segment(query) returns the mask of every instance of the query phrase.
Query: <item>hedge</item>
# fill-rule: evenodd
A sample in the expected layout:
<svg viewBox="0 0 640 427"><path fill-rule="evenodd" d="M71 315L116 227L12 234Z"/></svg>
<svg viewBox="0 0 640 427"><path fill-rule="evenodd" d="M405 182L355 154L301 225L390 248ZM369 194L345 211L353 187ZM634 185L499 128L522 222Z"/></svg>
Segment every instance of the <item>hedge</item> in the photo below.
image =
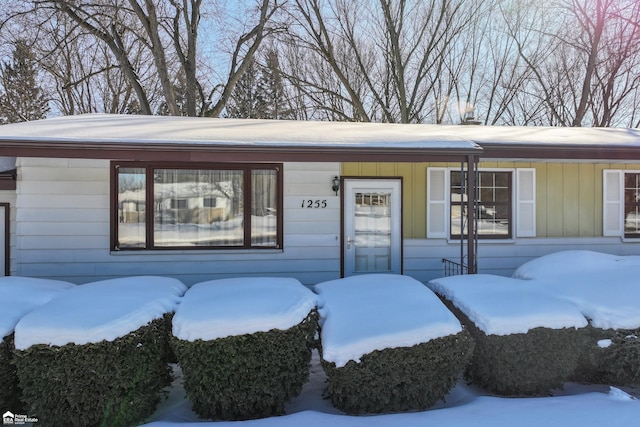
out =
<svg viewBox="0 0 640 427"><path fill-rule="evenodd" d="M116 340L81 345L69 344L62 346L34 345L24 350L15 350L17 372L28 414L39 419L38 426L126 426L139 424L152 414L162 397L163 389L171 383L166 322L171 321L168 314Z"/></svg>
<svg viewBox="0 0 640 427"><path fill-rule="evenodd" d="M640 387L640 329L630 330L619 330L588 327L589 334L587 342L580 356L579 365L572 379L577 382L608 384L620 386ZM607 342L610 345L600 346L599 342L603 343Z"/></svg>
<svg viewBox="0 0 640 427"><path fill-rule="evenodd" d="M302 322L286 330L275 329L265 332L259 332L210 340L185 341L172 336L171 342L184 376L184 385L187 396L193 405L193 409L200 417L211 419L240 420L251 419L283 414L285 403L300 393L303 385L308 379L312 349L315 345L318 317L317 310L313 309Z"/></svg>
<svg viewBox="0 0 640 427"><path fill-rule="evenodd" d="M14 413L24 413L24 407L20 397L21 392L18 386L18 379L13 361L13 355L14 343L13 345L14 334L12 333L3 338L0 342L0 409L2 412L9 410Z"/></svg>
<svg viewBox="0 0 640 427"><path fill-rule="evenodd" d="M508 335L487 335L481 330L463 313L447 300L443 301L468 329L476 344L473 356L465 374L466 378L473 383L493 393L506 396L532 396L549 394L551 390L562 387L572 376L578 365L578 361L586 343L588 333L586 328L571 328L553 329L540 327L531 329L526 333L516 333Z"/></svg>
<svg viewBox="0 0 640 427"><path fill-rule="evenodd" d="M327 393L333 405L347 414L382 413L425 409L442 400L458 381L473 352L473 340L465 330L457 334L438 338L409 347L388 348L363 355L358 362L351 360L341 367L337 367L333 362L321 361L328 378Z"/></svg>

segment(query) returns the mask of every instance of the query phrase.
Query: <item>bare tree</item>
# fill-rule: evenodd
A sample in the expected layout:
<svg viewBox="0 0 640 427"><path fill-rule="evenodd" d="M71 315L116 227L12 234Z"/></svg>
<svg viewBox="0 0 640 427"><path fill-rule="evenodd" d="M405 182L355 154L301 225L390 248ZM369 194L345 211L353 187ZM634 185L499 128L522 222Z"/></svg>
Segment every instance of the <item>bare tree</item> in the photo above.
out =
<svg viewBox="0 0 640 427"><path fill-rule="evenodd" d="M446 61L459 60L451 52L461 34L477 14L477 6L485 1L460 2L445 0L418 1L414 0L379 0L375 2L356 2L349 0L294 0L291 10L295 24L290 32L291 44L322 63L320 68L313 70L305 69L307 75L294 75L292 81L306 92L313 103L315 99L311 95L319 91L333 94L333 99L341 101L337 104L325 104L321 107L337 110L348 120L398 122L404 123L442 120L438 107L450 94L460 71L459 63L451 64ZM333 75L333 79L326 79L327 68ZM343 106L344 101L348 103L351 111ZM332 86L327 85L327 80L333 81Z"/></svg>
<svg viewBox="0 0 640 427"><path fill-rule="evenodd" d="M121 92L126 110L153 115L161 110L170 115L219 115L223 110L234 86L264 39L282 26L272 21L283 5L276 0L246 0L229 9L236 13L247 13L244 17L236 17L245 24L233 33L211 27L217 21L210 19L209 11L222 10L221 2L205 3L199 0L96 0L91 2L71 0L37 0L33 2L25 2L12 11L12 20L23 18L22 27L39 45L42 39L41 56L56 81L68 80L57 87L66 92L60 96L63 111L74 112L96 107L98 103L87 98L91 94L80 90L81 86L103 79L99 84L114 92ZM223 33L231 35L225 42L234 45L227 57L220 54L214 67L223 67L228 70L209 73L202 71L209 65L199 51L204 45L199 38L203 19L207 22L210 40L212 34ZM73 51L63 51L71 45L91 47L89 51L78 51L76 55L90 55L91 61L86 58L71 58ZM113 108L112 102L108 111L122 111L121 106ZM51 22L65 24L52 29ZM222 77L221 81L214 81L213 75ZM253 7L241 8L243 4L253 4ZM78 95L85 97L76 105ZM77 92L70 96L73 87Z"/></svg>

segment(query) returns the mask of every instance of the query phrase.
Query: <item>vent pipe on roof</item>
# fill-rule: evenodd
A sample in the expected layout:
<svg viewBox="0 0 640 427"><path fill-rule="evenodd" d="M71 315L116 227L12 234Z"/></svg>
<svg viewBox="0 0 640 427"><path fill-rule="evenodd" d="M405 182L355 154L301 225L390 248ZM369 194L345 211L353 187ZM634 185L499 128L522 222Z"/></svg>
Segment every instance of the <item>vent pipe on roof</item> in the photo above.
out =
<svg viewBox="0 0 640 427"><path fill-rule="evenodd" d="M459 123L462 125L480 125L483 123L480 121L475 119L473 110L466 112L464 117L462 121Z"/></svg>

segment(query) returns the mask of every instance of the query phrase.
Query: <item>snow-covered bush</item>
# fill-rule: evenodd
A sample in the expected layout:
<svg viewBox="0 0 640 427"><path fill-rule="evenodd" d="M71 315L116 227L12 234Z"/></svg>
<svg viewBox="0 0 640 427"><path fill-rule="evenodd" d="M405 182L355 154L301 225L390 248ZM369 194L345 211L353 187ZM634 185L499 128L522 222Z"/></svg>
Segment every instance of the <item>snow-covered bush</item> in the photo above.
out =
<svg viewBox="0 0 640 427"><path fill-rule="evenodd" d="M562 251L538 258L523 265L514 272L514 278L524 279L541 292L569 301L577 307L589 321L589 338L580 360L579 367L574 377L574 381L634 386L640 385L640 333L640 286L637 286L637 279L640 268L640 256L624 256L581 250Z"/></svg>
<svg viewBox="0 0 640 427"><path fill-rule="evenodd" d="M328 378L327 392L334 406L347 413L378 413L425 409L443 398L457 382L472 354L473 342L455 317L430 290L421 283L407 276L379 274L358 276L318 284L315 288L319 296L321 323L321 348L322 364Z"/></svg>
<svg viewBox="0 0 640 427"><path fill-rule="evenodd" d="M317 331L317 315L315 295L294 278L240 278L215 280L194 285L186 294L174 317L172 344L183 372L186 393L196 413L204 418L236 420L259 418L283 413L285 403L300 392L309 375L309 365Z"/></svg>
<svg viewBox="0 0 640 427"><path fill-rule="evenodd" d="M472 360L466 372L467 377L475 384L497 394L514 396L547 394L550 390L561 387L572 375L578 365L578 358L587 338L587 321L573 304L538 292L525 281L498 276L484 275L472 275L443 278L430 281L428 286L442 297L447 305L467 327L476 343Z"/></svg>
<svg viewBox="0 0 640 427"><path fill-rule="evenodd" d="M16 412L23 409L23 405L20 397L21 393L18 387L17 377L13 360L13 346L14 336L11 332L9 335L4 336L0 342L0 408L6 408Z"/></svg>
<svg viewBox="0 0 640 427"><path fill-rule="evenodd" d="M37 417L40 425L64 426L128 426L141 422L154 411L156 404L162 399L162 389L171 383L167 324L186 287L175 279L156 277L133 277L92 283L75 287L49 303L34 310L21 319L15 329L16 363L18 376L29 415Z"/></svg>
<svg viewBox="0 0 640 427"><path fill-rule="evenodd" d="M588 341L581 354L579 366L573 378L574 381L584 383L596 383L636 387L640 386L640 329L632 330L620 330L595 328L591 327Z"/></svg>
<svg viewBox="0 0 640 427"><path fill-rule="evenodd" d="M9 277L0 277L0 300L2 304L2 310L0 310L0 410L10 410L16 414L23 410L23 405L20 398L21 392L18 386L18 379L13 361L14 339L14 329L19 320L30 311L37 307L46 303L63 291L74 286L70 283L60 281L7 276Z"/></svg>

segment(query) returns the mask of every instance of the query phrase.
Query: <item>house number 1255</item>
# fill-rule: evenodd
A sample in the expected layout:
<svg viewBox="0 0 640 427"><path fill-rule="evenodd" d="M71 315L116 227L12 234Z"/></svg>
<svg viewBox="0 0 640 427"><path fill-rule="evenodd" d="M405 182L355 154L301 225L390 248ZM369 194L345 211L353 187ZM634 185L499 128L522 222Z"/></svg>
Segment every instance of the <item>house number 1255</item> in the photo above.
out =
<svg viewBox="0 0 640 427"><path fill-rule="evenodd" d="M302 204L301 206L302 208L313 209L323 209L327 207L327 201L326 199L322 200L317 199L313 200L309 199L310 200L302 200Z"/></svg>

